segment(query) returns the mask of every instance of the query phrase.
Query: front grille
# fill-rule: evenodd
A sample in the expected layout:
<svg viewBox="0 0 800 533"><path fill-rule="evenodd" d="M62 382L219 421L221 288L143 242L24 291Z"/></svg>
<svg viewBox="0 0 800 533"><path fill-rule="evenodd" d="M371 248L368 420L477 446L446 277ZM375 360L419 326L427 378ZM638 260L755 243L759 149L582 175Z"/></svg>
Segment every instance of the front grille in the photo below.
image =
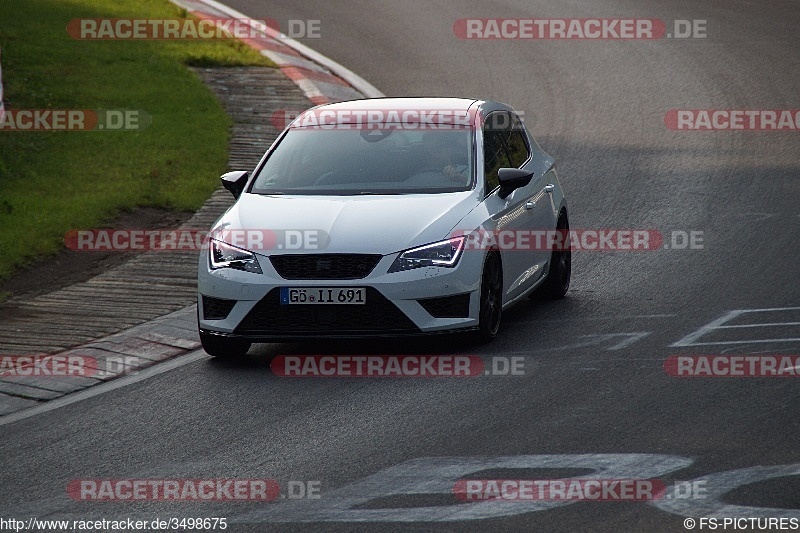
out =
<svg viewBox="0 0 800 533"><path fill-rule="evenodd" d="M236 303L236 300L216 298L204 295L202 295L203 315L204 320L221 320L226 318Z"/></svg>
<svg viewBox="0 0 800 533"><path fill-rule="evenodd" d="M467 318L469 314L470 293L466 293L460 295L432 298L417 300L430 315L435 318Z"/></svg>
<svg viewBox="0 0 800 533"><path fill-rule="evenodd" d="M359 279L366 277L375 267L380 260L382 256L378 254L290 254L270 256L270 260L273 266L282 278L296 280Z"/></svg>
<svg viewBox="0 0 800 533"><path fill-rule="evenodd" d="M316 305L312 304L298 305L280 305L280 288L272 289L263 299L259 301L238 326L234 333L240 335L263 336L332 335L395 334L419 333L420 331L410 319L376 289L367 286L366 291L366 303L362 305Z"/></svg>

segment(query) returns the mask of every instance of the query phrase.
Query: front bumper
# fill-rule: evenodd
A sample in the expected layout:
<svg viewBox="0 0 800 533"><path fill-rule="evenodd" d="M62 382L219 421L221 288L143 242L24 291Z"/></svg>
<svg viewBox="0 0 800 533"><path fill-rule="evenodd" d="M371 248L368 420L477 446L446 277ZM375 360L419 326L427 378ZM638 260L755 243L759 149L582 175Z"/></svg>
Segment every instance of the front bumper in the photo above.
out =
<svg viewBox="0 0 800 533"><path fill-rule="evenodd" d="M296 340L311 338L334 338L415 335L474 329L478 324L480 282L483 260L482 254L464 254L455 268L427 267L388 274L388 270L398 254L385 255L367 276L361 279L285 280L277 273L268 257L257 256L263 273L257 274L228 268L211 271L208 266L208 254L205 250L200 254L198 272L198 326L205 333L247 339L254 341ZM367 291L365 305L281 305L279 295L280 287L365 287Z"/></svg>

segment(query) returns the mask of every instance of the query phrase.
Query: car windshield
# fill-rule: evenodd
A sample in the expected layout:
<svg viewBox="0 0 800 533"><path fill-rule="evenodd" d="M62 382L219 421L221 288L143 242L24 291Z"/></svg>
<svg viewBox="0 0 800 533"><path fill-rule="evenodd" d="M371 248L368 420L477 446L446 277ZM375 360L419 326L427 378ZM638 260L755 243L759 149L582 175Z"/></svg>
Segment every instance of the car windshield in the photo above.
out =
<svg viewBox="0 0 800 533"><path fill-rule="evenodd" d="M472 129L468 128L436 130L390 128L386 129L337 129L291 128L258 172L250 192L260 194L327 195L440 193L465 191L473 187Z"/></svg>

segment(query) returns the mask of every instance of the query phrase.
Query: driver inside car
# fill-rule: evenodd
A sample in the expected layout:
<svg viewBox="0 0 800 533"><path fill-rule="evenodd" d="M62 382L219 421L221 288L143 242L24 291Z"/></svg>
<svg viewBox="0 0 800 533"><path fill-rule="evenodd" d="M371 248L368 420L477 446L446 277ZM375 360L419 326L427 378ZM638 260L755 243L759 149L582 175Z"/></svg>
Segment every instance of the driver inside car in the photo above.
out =
<svg viewBox="0 0 800 533"><path fill-rule="evenodd" d="M468 155L467 147L460 135L456 135L451 132L427 132L422 139L425 162L424 166L417 171L414 175L429 174L436 174L446 177L450 183L468 184L470 179L468 166L466 162Z"/></svg>

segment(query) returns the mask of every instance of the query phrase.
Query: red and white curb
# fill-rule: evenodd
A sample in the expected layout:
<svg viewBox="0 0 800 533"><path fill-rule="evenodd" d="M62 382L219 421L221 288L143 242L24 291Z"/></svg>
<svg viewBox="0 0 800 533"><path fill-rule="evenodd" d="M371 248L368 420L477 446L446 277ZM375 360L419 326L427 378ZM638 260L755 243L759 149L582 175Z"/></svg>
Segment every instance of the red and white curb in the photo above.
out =
<svg viewBox="0 0 800 533"><path fill-rule="evenodd" d="M277 64L288 78L294 81L310 101L316 105L365 97L374 98L385 96L379 90L345 67L295 40L282 35L272 28L266 28L249 17L215 0L170 0L175 4L185 9L191 14L202 19L218 19L225 18L243 21L253 29L255 34L260 36L242 40L247 44Z"/></svg>

